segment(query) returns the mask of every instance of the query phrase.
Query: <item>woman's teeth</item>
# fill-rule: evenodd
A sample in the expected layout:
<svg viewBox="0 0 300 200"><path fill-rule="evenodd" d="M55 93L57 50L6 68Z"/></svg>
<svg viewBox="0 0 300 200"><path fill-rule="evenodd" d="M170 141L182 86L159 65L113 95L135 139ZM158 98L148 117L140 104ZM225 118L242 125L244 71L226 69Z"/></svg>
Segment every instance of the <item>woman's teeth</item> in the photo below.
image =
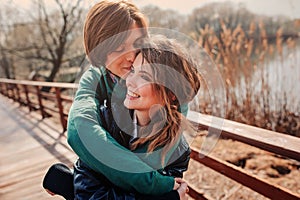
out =
<svg viewBox="0 0 300 200"><path fill-rule="evenodd" d="M128 90L127 94L132 97L135 97L136 98L141 96L133 92Z"/></svg>

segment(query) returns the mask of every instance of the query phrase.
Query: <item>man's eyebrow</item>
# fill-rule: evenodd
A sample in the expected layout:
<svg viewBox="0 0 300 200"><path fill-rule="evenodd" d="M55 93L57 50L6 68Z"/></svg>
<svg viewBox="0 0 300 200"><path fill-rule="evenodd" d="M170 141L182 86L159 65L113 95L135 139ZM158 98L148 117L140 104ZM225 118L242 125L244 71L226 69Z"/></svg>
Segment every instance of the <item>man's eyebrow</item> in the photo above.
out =
<svg viewBox="0 0 300 200"><path fill-rule="evenodd" d="M126 47L126 44L124 43L121 44L115 49L124 48L125 45Z"/></svg>
<svg viewBox="0 0 300 200"><path fill-rule="evenodd" d="M133 43L134 48L135 47L140 47L135 45L140 45L142 41L144 38L145 37L141 36L137 38L136 38L134 42Z"/></svg>

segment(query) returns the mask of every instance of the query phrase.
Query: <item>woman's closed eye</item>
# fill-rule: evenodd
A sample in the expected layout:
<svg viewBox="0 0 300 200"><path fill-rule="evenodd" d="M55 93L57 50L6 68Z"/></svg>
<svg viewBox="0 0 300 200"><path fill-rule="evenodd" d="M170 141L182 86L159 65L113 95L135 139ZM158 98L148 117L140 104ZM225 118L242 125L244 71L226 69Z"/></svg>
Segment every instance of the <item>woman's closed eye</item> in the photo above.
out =
<svg viewBox="0 0 300 200"><path fill-rule="evenodd" d="M128 73L135 74L136 72L136 75L134 76L139 77L146 81L150 82L152 79L151 75L147 72L145 71L136 71L135 67L132 65L130 68L130 72Z"/></svg>
<svg viewBox="0 0 300 200"><path fill-rule="evenodd" d="M121 52L125 51L125 45L124 44L120 45L116 50L115 48L114 52L122 53Z"/></svg>
<svg viewBox="0 0 300 200"><path fill-rule="evenodd" d="M152 82L152 78L151 75L148 74L148 72L142 71L140 71L139 74L140 77L145 80L150 82L151 80Z"/></svg>

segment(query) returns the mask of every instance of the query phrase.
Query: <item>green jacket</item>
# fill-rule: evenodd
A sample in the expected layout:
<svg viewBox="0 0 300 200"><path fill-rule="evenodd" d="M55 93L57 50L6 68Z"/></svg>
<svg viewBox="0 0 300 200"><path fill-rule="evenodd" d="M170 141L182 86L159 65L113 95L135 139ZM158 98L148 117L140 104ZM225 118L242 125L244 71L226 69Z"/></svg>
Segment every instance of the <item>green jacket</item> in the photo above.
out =
<svg viewBox="0 0 300 200"><path fill-rule="evenodd" d="M119 144L101 125L101 121L99 117L99 106L104 103L104 99L110 99L114 88L114 84L108 72L103 68L90 67L82 76L71 108L69 113L68 122L67 138L69 144L82 161L89 165L94 170L104 175L114 184L128 191L136 191L145 194L159 195L173 190L174 181L174 177L165 176L161 175L157 170L153 169L132 152Z"/></svg>

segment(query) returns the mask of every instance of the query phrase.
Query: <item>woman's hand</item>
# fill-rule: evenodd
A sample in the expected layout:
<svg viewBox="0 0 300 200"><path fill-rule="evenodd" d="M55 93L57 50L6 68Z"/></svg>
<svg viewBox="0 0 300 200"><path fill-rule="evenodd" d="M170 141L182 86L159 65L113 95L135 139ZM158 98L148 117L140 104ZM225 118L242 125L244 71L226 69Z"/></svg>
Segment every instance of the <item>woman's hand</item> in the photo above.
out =
<svg viewBox="0 0 300 200"><path fill-rule="evenodd" d="M177 190L178 194L179 192L180 200L188 200L188 197L187 192L189 191L188 186L186 182L180 178L175 178L175 182L178 184L180 184L179 188Z"/></svg>

